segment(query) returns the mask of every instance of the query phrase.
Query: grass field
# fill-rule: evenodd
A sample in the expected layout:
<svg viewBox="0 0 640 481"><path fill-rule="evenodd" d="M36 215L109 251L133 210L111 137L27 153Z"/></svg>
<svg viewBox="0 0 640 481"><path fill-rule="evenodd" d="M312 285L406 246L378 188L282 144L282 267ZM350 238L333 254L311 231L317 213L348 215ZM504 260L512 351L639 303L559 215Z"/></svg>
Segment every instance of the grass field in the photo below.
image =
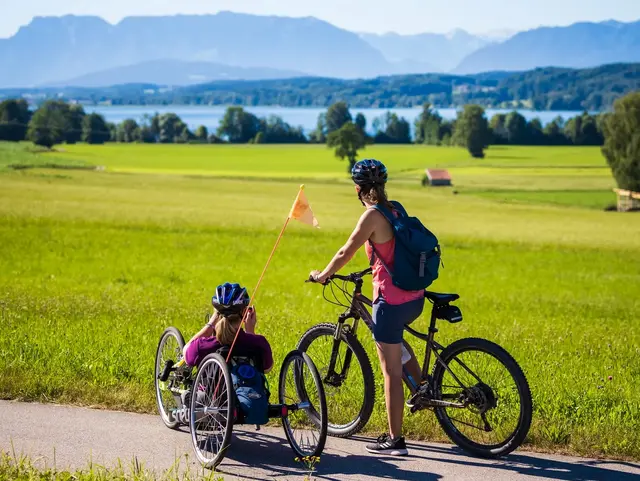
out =
<svg viewBox="0 0 640 481"><path fill-rule="evenodd" d="M311 268L322 268L347 236L362 210L338 160L326 148L315 146L149 146L145 145L63 146L61 153L29 154L25 147L0 145L0 285L0 397L68 402L154 412L152 369L156 344L165 325L176 325L188 336L201 326L214 286L229 279L254 286L302 179L322 230L291 224L257 298L258 330L269 334L278 364L306 329L315 323L334 321L339 311L322 299L320 287L302 283ZM522 365L534 393L534 422L528 442L537 448L640 459L640 326L640 215L602 211L613 200L611 175L597 148L491 148L483 161L471 161L461 149L409 147L370 147L363 153L383 159L392 171L389 192L438 234L443 244L445 269L432 289L461 293L462 324L441 326L441 343L468 336L486 337L506 347ZM425 166L445 166L451 169L458 196L450 189L423 189L419 182ZM444 440L432 414L421 413L406 418L406 431L412 436ZM45 168L13 170L7 166L14 164L102 165L106 172ZM376 367L378 403L368 429L375 432L385 428L382 380ZM354 269L367 265L362 252L351 262ZM373 356L373 342L365 335L365 346Z"/></svg>

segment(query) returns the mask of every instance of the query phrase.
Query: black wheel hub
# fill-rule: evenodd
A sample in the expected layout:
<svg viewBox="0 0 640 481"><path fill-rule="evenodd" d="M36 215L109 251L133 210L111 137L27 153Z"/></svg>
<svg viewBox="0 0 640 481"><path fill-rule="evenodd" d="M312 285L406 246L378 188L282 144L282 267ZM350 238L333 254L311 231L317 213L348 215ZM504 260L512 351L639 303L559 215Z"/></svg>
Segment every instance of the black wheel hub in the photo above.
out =
<svg viewBox="0 0 640 481"><path fill-rule="evenodd" d="M485 413L491 409L496 407L497 401L496 397L491 387L483 383L477 383L475 386L465 389L464 394L467 403L471 405L481 413Z"/></svg>

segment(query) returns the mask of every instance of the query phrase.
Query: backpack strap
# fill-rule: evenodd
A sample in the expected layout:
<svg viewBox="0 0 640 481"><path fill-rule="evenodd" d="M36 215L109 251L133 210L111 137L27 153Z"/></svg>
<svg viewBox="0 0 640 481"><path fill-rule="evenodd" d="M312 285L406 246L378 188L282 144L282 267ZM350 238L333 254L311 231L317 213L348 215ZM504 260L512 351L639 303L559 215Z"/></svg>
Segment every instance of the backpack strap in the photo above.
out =
<svg viewBox="0 0 640 481"><path fill-rule="evenodd" d="M391 225L393 229L394 220L396 219L391 210L385 206L377 204L371 207L376 210L382 214L387 220ZM387 272L390 276L394 276L387 265L380 256L377 251L374 244L371 240L368 240L370 246L372 250L372 255L369 260L371 267L374 263L375 257L379 259L383 267ZM406 215L406 213L400 204L396 202L392 202L394 206L398 205L400 207L399 212Z"/></svg>

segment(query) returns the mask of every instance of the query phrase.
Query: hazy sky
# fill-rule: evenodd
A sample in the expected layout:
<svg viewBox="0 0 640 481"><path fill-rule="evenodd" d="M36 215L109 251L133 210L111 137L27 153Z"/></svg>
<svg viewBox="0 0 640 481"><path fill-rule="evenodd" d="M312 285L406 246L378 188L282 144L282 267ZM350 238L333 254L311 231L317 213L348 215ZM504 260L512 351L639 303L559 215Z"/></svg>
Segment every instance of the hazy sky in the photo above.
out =
<svg viewBox="0 0 640 481"><path fill-rule="evenodd" d="M117 0L0 0L0 37L8 37L15 33L20 26L26 24L35 16L74 14L81 15L98 15L113 23L128 15L158 15L215 13L221 10L227 10L265 15L314 16L349 30L381 33L391 31L402 33L437 32L446 32L459 27L474 33L482 33L497 30L521 30L542 25L565 25L579 21L599 21L611 19L630 21L640 19L640 0L313 0Z"/></svg>

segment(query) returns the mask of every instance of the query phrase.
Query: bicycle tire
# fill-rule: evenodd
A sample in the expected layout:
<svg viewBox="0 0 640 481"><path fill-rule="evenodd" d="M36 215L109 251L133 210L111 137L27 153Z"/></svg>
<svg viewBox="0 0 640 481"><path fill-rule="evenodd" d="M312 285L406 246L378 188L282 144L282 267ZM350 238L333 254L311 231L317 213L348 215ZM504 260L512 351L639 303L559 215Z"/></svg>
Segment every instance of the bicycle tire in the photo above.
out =
<svg viewBox="0 0 640 481"><path fill-rule="evenodd" d="M156 352L154 375L154 380L156 395L156 402L159 413L164 423L169 429L177 429L181 424L180 420L176 419L173 419L167 411L162 399L162 389L159 380L159 376L164 366L159 365L164 345L170 337L175 340L181 352L184 349L185 344L184 339L180 331L174 327L168 327L162 334L159 341ZM182 357L182 352L176 355L176 362L178 357Z"/></svg>
<svg viewBox="0 0 640 481"><path fill-rule="evenodd" d="M342 438L347 438L361 431L369 420L373 411L375 400L375 384L373 372L370 360L364 348L358 339L351 332L342 331L341 339L351 351L360 366L363 378L363 402L356 416L347 423L339 424L331 422L331 412L329 412L328 426L327 430L329 435ZM295 348L306 353L312 343L321 337L326 336L333 339L336 328L336 324L322 323L312 327L304 333ZM334 389L339 389L325 383L324 378L325 392ZM320 366L317 359L313 362L318 366L318 370L322 373L326 366ZM329 404L329 398L326 403Z"/></svg>
<svg viewBox="0 0 640 481"><path fill-rule="evenodd" d="M477 456L487 458L497 458L508 454L519 447L527 436L532 421L532 401L530 389L526 378L521 368L512 356L502 347L488 340L477 338L466 338L455 341L444 349L440 355L443 362L447 364L457 356L464 352L475 351L482 352L494 357L510 374L516 386L520 401L520 412L516 428L504 441L490 445L483 445L468 438L454 425L445 407L436 407L434 410L439 423L449 438L462 449ZM441 362L436 361L432 374L436 400L441 396L443 377L447 371ZM495 402L499 402L496 397Z"/></svg>

